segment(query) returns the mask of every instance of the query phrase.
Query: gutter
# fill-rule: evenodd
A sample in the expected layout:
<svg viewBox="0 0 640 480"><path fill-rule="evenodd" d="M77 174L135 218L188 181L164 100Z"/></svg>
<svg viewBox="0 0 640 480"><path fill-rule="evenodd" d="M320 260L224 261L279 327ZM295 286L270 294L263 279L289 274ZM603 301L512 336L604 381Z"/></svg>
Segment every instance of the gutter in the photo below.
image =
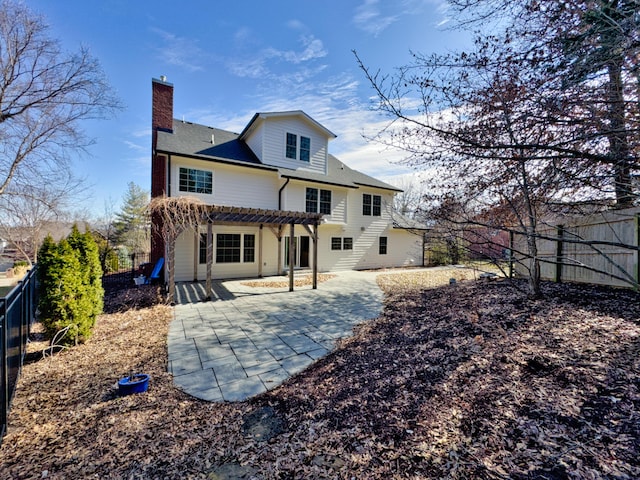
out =
<svg viewBox="0 0 640 480"><path fill-rule="evenodd" d="M282 210L282 193L283 191L290 181L290 178L286 178L286 181L279 190L278 199L278 210Z"/></svg>

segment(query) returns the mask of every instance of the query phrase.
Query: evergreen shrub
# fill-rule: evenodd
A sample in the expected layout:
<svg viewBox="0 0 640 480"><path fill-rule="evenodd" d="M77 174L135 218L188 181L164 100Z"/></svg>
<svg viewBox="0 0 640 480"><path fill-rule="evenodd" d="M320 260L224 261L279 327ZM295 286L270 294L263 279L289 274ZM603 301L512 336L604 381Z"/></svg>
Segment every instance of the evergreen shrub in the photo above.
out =
<svg viewBox="0 0 640 480"><path fill-rule="evenodd" d="M42 322L49 339L59 330L70 325L69 333L62 339L61 343L70 344L82 342L89 338L98 315L102 312L104 292L102 285L102 272L97 245L90 233L81 234L75 224L69 237L57 243L49 236L44 240L39 253L39 266L38 270L40 295L39 305Z"/></svg>

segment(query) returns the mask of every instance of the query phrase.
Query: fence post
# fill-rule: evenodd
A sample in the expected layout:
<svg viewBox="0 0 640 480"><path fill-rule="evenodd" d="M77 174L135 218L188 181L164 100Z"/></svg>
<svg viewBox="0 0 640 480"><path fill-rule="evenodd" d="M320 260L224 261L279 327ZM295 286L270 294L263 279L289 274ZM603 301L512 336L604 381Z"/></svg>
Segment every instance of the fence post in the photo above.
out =
<svg viewBox="0 0 640 480"><path fill-rule="evenodd" d="M8 370L7 345L7 318L6 297L0 301L0 445L6 432L9 405Z"/></svg>
<svg viewBox="0 0 640 480"><path fill-rule="evenodd" d="M509 235L509 278L513 278L514 256L514 232L510 230Z"/></svg>
<svg viewBox="0 0 640 480"><path fill-rule="evenodd" d="M635 221L635 229L634 242L636 248L634 252L635 262L635 281L637 286L635 288L636 291L640 289L639 285L640 283L640 214L636 214L634 219Z"/></svg>
<svg viewBox="0 0 640 480"><path fill-rule="evenodd" d="M564 225L558 225L557 228L556 254L556 260L555 277L554 281L561 284L562 280L563 243L564 229Z"/></svg>
<svg viewBox="0 0 640 480"><path fill-rule="evenodd" d="M131 254L131 278L135 278L135 260L136 254L135 252Z"/></svg>

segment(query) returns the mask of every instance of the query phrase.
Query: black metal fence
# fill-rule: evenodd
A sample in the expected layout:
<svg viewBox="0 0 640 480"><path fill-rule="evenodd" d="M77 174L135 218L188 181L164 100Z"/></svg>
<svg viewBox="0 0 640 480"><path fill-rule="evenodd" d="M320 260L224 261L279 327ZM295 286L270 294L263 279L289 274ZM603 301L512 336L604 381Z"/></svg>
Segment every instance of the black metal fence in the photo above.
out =
<svg viewBox="0 0 640 480"><path fill-rule="evenodd" d="M145 252L139 252L119 257L106 266L102 282L104 287L113 289L129 287L134 284L134 278L142 275L149 276L153 267L150 263L150 254Z"/></svg>
<svg viewBox="0 0 640 480"><path fill-rule="evenodd" d="M37 306L37 296L36 275L37 267L33 267L22 280L7 296L0 298L0 430L0 444L6 432L9 410L24 358L31 325L35 318Z"/></svg>

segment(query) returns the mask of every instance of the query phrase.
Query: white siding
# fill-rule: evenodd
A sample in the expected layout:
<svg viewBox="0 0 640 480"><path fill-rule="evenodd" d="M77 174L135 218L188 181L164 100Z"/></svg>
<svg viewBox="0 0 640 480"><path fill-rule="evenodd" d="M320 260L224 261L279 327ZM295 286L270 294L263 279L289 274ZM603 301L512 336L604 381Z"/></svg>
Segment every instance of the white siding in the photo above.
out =
<svg viewBox="0 0 640 480"><path fill-rule="evenodd" d="M212 266L212 279L218 279L256 277L259 273L259 261L263 260L262 272L264 276L276 275L278 271L277 265L278 247L277 238L269 228L264 227L262 234L262 245L260 245L260 227L246 226L225 226L213 225L213 238L214 258ZM176 243L176 262L175 277L176 281L183 281L206 280L206 263L199 264L199 239L192 229L181 234ZM250 263L216 263L216 237L217 233L246 234L255 234L255 261ZM205 233L207 228L203 228L200 232ZM260 248L262 248L262 258L260 258Z"/></svg>
<svg viewBox="0 0 640 480"><path fill-rule="evenodd" d="M286 187L283 193L283 209L290 211L306 211L306 188L315 188L319 190L327 190L331 191L332 202L330 215L324 215L323 220L326 223L338 223L343 224L347 222L348 189L333 186L314 183L308 183L292 180Z"/></svg>
<svg viewBox="0 0 640 480"><path fill-rule="evenodd" d="M332 223L348 223L348 218L347 214L348 208L348 189L334 188L330 188L332 191L332 215L327 217L326 216L326 221Z"/></svg>
<svg viewBox="0 0 640 480"><path fill-rule="evenodd" d="M264 130L259 128L254 130L246 141L246 142L249 147L257 157L259 159L262 161L263 155Z"/></svg>
<svg viewBox="0 0 640 480"><path fill-rule="evenodd" d="M327 147L328 141L327 137L309 124L300 120L300 117L283 117L281 118L270 118L263 123L264 135L261 161L266 164L293 169L301 168L321 173L326 173L327 157ZM310 162L307 162L286 158L286 132L309 137L311 141L311 149Z"/></svg>
<svg viewBox="0 0 640 480"><path fill-rule="evenodd" d="M278 209L278 182L277 173L251 168L241 167L179 157L171 157L171 196L187 195L197 197L209 204L255 208ZM179 191L179 167L187 167L213 171L213 191L211 195L188 193Z"/></svg>
<svg viewBox="0 0 640 480"><path fill-rule="evenodd" d="M392 203L393 195L383 190L361 188L356 190L348 190L346 202L346 215L349 223L345 225L337 225L325 224L320 227L319 267L322 271L395 267L422 264L422 237L403 230L391 228L391 220L389 209ZM362 197L363 193L382 196L382 205L381 216L362 216ZM348 237L353 239L353 250L331 251L331 237ZM382 235L387 237L387 255L379 255L379 239Z"/></svg>

